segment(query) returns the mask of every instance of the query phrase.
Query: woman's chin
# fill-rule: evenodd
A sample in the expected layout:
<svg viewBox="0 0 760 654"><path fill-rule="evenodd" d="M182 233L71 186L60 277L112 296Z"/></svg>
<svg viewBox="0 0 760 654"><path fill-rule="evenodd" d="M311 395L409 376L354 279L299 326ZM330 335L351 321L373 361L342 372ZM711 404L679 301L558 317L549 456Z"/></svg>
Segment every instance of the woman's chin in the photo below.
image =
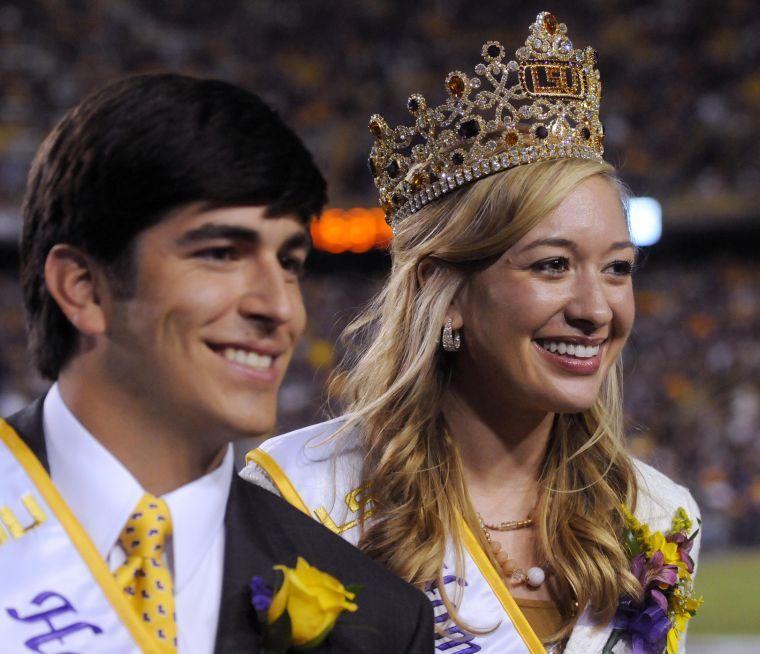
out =
<svg viewBox="0 0 760 654"><path fill-rule="evenodd" d="M547 399L545 406L548 412L559 414L568 414L581 413L590 409L595 403L599 394L595 392L586 394L570 395L565 394L561 395L556 395Z"/></svg>

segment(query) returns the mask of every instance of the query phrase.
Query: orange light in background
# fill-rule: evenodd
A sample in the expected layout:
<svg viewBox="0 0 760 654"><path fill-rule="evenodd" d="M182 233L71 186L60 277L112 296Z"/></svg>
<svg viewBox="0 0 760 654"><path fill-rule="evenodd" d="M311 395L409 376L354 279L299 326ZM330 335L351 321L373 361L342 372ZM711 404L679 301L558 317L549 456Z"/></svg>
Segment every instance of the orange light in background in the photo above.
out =
<svg viewBox="0 0 760 654"><path fill-rule="evenodd" d="M392 238L392 232L385 220L385 215L381 208L368 209L364 208L341 209L332 208L324 211L320 217L312 220L310 228L312 240L315 248L335 254L346 252L363 253L375 248L387 248Z"/></svg>

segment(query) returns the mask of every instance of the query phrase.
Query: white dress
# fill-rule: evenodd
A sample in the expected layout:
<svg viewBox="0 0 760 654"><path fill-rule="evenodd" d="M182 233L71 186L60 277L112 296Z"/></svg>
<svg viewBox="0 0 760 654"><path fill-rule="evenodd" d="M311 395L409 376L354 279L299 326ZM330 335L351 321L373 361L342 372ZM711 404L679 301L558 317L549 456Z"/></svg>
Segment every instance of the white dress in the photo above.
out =
<svg viewBox="0 0 760 654"><path fill-rule="evenodd" d="M359 535L357 498L361 495L360 476L363 455L355 429L345 430L331 438L344 424L346 417L317 424L268 440L247 455L247 464L240 474L245 479L277 494L353 544L358 542ZM462 522L465 551L464 579L446 574L444 578L449 596L457 598L461 616L467 624L493 631L477 636L464 633L455 626L449 632L450 639L458 639L456 645L442 637L436 640L436 650L452 654L496 653L501 654L550 654L535 634L474 537ZM636 517L655 531L668 531L676 508L683 507L694 522L699 516L699 510L689 491L646 464L634 459L639 478L639 492ZM588 611L583 611L564 649L565 654L596 654L601 652L612 631L612 624L594 624ZM433 603L437 623L448 619L436 587L426 592ZM625 641L619 641L613 651L618 654L632 651ZM451 547L445 558L445 567L454 570L454 554ZM699 535L690 551L695 563L699 552ZM685 652L684 636L678 654Z"/></svg>

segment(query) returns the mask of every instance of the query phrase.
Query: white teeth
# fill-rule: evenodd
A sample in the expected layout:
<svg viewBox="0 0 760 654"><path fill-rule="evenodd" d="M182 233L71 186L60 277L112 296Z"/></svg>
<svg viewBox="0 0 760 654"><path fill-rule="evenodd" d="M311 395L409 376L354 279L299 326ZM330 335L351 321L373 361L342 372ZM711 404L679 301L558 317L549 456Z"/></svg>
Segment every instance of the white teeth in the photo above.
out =
<svg viewBox="0 0 760 654"><path fill-rule="evenodd" d="M585 346L581 344L563 342L544 341L540 342L543 348L551 352L563 355L573 356L577 358L590 358L597 355L599 351L599 345L591 345Z"/></svg>
<svg viewBox="0 0 760 654"><path fill-rule="evenodd" d="M254 352L232 348L225 348L223 352L224 357L229 360L257 370L266 370L271 366L272 358L270 355L261 355Z"/></svg>

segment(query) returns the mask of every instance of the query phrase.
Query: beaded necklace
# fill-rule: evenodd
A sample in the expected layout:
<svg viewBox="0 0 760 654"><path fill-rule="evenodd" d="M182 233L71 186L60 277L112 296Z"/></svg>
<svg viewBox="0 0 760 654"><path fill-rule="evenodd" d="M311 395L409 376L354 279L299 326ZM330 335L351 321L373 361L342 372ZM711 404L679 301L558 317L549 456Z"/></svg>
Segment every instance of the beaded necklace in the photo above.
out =
<svg viewBox="0 0 760 654"><path fill-rule="evenodd" d="M544 582L546 578L546 572L544 568L539 566L533 566L526 569L519 567L515 561L511 559L500 543L492 539L490 531L511 531L530 527L534 524L532 518L528 517L522 520L515 520L502 522L497 525L491 525L486 523L482 516L478 513L477 515L482 531L503 574L512 584L520 584L524 583L532 588L539 588Z"/></svg>

